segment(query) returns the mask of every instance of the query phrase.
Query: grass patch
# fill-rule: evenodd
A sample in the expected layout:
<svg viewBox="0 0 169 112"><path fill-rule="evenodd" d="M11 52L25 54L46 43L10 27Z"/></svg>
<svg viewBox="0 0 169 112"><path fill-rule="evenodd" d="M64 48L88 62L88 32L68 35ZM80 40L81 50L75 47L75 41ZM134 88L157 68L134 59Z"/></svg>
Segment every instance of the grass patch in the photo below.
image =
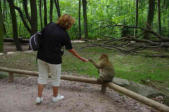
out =
<svg viewBox="0 0 169 112"><path fill-rule="evenodd" d="M8 75L6 73L0 72L0 79L2 79L8 77Z"/></svg>
<svg viewBox="0 0 169 112"><path fill-rule="evenodd" d="M168 87L169 87L169 59L159 58L153 58L145 57L137 55L125 55L120 53L116 51L103 49L98 47L93 47L81 49L81 47L82 47L86 46L85 42L80 44L73 44L74 48L77 50L80 55L84 57L94 59L92 60L98 61L99 56L103 53L104 53L108 54L110 59L114 65L115 70L116 74L116 77L118 77L138 82L141 82L141 80L152 80L159 81L163 83ZM0 61L0 66L2 66L21 69L37 71L36 54L36 53L29 54L25 53L18 53L18 54L6 56L0 56L1 60ZM76 58L66 51L63 57L62 70L62 71L67 72L72 72L76 73L80 75L87 75L91 77L98 77L98 74L96 68L90 63L85 63Z"/></svg>

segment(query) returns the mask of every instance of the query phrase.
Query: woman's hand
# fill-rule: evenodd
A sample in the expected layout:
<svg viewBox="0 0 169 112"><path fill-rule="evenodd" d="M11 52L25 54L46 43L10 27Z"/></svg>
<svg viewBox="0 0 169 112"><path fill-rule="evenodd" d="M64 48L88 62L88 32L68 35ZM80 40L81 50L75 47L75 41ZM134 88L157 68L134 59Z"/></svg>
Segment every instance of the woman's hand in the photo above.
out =
<svg viewBox="0 0 169 112"><path fill-rule="evenodd" d="M84 62L88 62L88 59L81 57L80 56L80 60Z"/></svg>

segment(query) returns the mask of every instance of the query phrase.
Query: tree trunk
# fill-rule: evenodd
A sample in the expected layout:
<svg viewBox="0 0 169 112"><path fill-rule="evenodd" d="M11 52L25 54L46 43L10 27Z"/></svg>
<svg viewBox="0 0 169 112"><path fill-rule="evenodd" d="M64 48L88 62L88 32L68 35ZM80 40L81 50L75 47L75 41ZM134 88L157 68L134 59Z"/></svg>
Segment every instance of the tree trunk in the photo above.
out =
<svg viewBox="0 0 169 112"><path fill-rule="evenodd" d="M58 19L61 15L59 3L59 0L54 0L57 11L58 17Z"/></svg>
<svg viewBox="0 0 169 112"><path fill-rule="evenodd" d="M20 51L22 50L21 45L18 38L18 34L17 30L18 32L17 27L17 23L15 10L13 0L7 0L9 4L11 17L12 19L13 35L16 46L16 49Z"/></svg>
<svg viewBox="0 0 169 112"><path fill-rule="evenodd" d="M79 20L78 18L79 22L78 20L79 30L79 39L81 39L81 0L79 0L79 11L78 16L79 14Z"/></svg>
<svg viewBox="0 0 169 112"><path fill-rule="evenodd" d="M160 2L162 1L158 0L158 31L160 35L161 33L161 13Z"/></svg>
<svg viewBox="0 0 169 112"><path fill-rule="evenodd" d="M40 20L41 30L43 26L42 21L42 2L43 1L39 0L39 12Z"/></svg>
<svg viewBox="0 0 169 112"><path fill-rule="evenodd" d="M31 19L28 12L28 4L27 0L23 0L23 6L25 13L27 20L28 18L29 23L31 23Z"/></svg>
<svg viewBox="0 0 169 112"><path fill-rule="evenodd" d="M0 3L0 52L3 52L3 41L4 33L3 22L3 18L1 6L1 0Z"/></svg>
<svg viewBox="0 0 169 112"><path fill-rule="evenodd" d="M7 17L7 10L6 10L7 5L6 5L6 0L3 1L3 8L0 6L1 7L1 12L2 12L3 18L5 20L7 19L6 17ZM6 34L6 28L4 22L3 22L3 30L4 30L4 34ZM1 5L1 4L0 5ZM2 10L3 9L3 10Z"/></svg>
<svg viewBox="0 0 169 112"><path fill-rule="evenodd" d="M155 0L149 0L149 6L147 20L146 29L148 29L152 27L152 25L154 17L155 4ZM144 34L144 38L149 38L149 36L148 32L145 32Z"/></svg>
<svg viewBox="0 0 169 112"><path fill-rule="evenodd" d="M135 16L136 20L136 25L135 25L137 28L138 24L138 4L139 0L136 0L136 18ZM135 29L135 37L137 34L137 29Z"/></svg>
<svg viewBox="0 0 169 112"><path fill-rule="evenodd" d="M85 39L89 38L88 37L88 33L87 22L87 1L86 0L82 0L83 7L83 11L84 23L84 27Z"/></svg>
<svg viewBox="0 0 169 112"><path fill-rule="evenodd" d="M22 21L25 27L30 34L31 34L31 29L24 18L24 16L20 8L15 6L14 7L18 12L20 15ZM30 22L30 24L31 24L31 23Z"/></svg>
<svg viewBox="0 0 169 112"><path fill-rule="evenodd" d="M30 0L31 8L31 34L33 34L37 32L37 22L38 24L37 19L37 11L36 0Z"/></svg>
<svg viewBox="0 0 169 112"><path fill-rule="evenodd" d="M52 22L53 12L53 0L50 0L50 22Z"/></svg>
<svg viewBox="0 0 169 112"><path fill-rule="evenodd" d="M5 20L7 16L7 12L6 8L7 8L6 0L3 0L3 8L2 7L3 11L2 9L2 14L4 18L4 20ZM2 1L2 0L1 0L1 1Z"/></svg>
<svg viewBox="0 0 169 112"><path fill-rule="evenodd" d="M46 27L47 23L47 5L46 7L47 3L46 5L46 0L44 0L44 23Z"/></svg>

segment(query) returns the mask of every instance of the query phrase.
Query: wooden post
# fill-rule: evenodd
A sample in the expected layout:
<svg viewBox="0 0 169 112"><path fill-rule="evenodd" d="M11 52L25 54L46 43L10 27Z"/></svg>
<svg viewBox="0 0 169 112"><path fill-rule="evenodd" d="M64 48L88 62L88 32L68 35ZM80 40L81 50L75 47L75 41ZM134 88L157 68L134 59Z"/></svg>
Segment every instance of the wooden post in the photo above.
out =
<svg viewBox="0 0 169 112"><path fill-rule="evenodd" d="M11 82L13 82L14 78L13 72L9 72L8 80L9 84Z"/></svg>
<svg viewBox="0 0 169 112"><path fill-rule="evenodd" d="M103 83L101 87L101 91L104 95L106 92L106 83Z"/></svg>

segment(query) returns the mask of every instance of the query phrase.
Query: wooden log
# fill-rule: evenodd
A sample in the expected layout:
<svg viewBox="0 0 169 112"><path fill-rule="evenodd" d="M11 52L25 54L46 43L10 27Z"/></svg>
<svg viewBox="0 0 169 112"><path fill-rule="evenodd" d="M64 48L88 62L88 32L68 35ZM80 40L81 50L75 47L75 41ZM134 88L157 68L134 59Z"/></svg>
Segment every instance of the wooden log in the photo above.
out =
<svg viewBox="0 0 169 112"><path fill-rule="evenodd" d="M117 91L130 97L136 100L152 107L158 110L160 110L160 112L169 112L169 107L165 105L155 101L143 96L136 93L125 88L119 86L113 83L108 83L108 85L107 83L108 87Z"/></svg>
<svg viewBox="0 0 169 112"><path fill-rule="evenodd" d="M14 81L14 76L13 72L9 72L8 81L10 83Z"/></svg>
<svg viewBox="0 0 169 112"><path fill-rule="evenodd" d="M18 38L21 43L29 43L29 39ZM14 39L12 38L6 38L5 37L4 42L14 42Z"/></svg>
<svg viewBox="0 0 169 112"><path fill-rule="evenodd" d="M113 83L106 83L106 87L107 86L112 89L116 90L118 92L123 93L123 94L128 96L136 100L152 107L163 112L169 112L169 107L163 104L157 102L148 98L138 94L134 92L119 86ZM60 78L64 80L75 81L88 83L95 84L101 84L99 83L98 83L96 79L92 78L88 78L73 76L64 75ZM38 76L38 72L29 71L16 69L11 69L3 67L0 67L0 71L9 72L28 75L34 76Z"/></svg>
<svg viewBox="0 0 169 112"><path fill-rule="evenodd" d="M0 71L9 72L20 74L28 75L33 76L38 76L38 72L28 71L26 70L14 69L4 67L0 67Z"/></svg>
<svg viewBox="0 0 169 112"><path fill-rule="evenodd" d="M93 78L87 78L74 76L64 75L63 76L62 74L61 79L66 80L73 81L82 82L94 84L98 84L97 80Z"/></svg>
<svg viewBox="0 0 169 112"><path fill-rule="evenodd" d="M74 81L82 82L94 84L98 84L97 80L93 78L87 78L74 76L64 75L63 76L62 74L61 79L65 80ZM24 70L14 69L9 68L11 69L4 67L0 67L0 71L9 72L13 72L14 73L27 75L34 76L38 76L38 72Z"/></svg>

